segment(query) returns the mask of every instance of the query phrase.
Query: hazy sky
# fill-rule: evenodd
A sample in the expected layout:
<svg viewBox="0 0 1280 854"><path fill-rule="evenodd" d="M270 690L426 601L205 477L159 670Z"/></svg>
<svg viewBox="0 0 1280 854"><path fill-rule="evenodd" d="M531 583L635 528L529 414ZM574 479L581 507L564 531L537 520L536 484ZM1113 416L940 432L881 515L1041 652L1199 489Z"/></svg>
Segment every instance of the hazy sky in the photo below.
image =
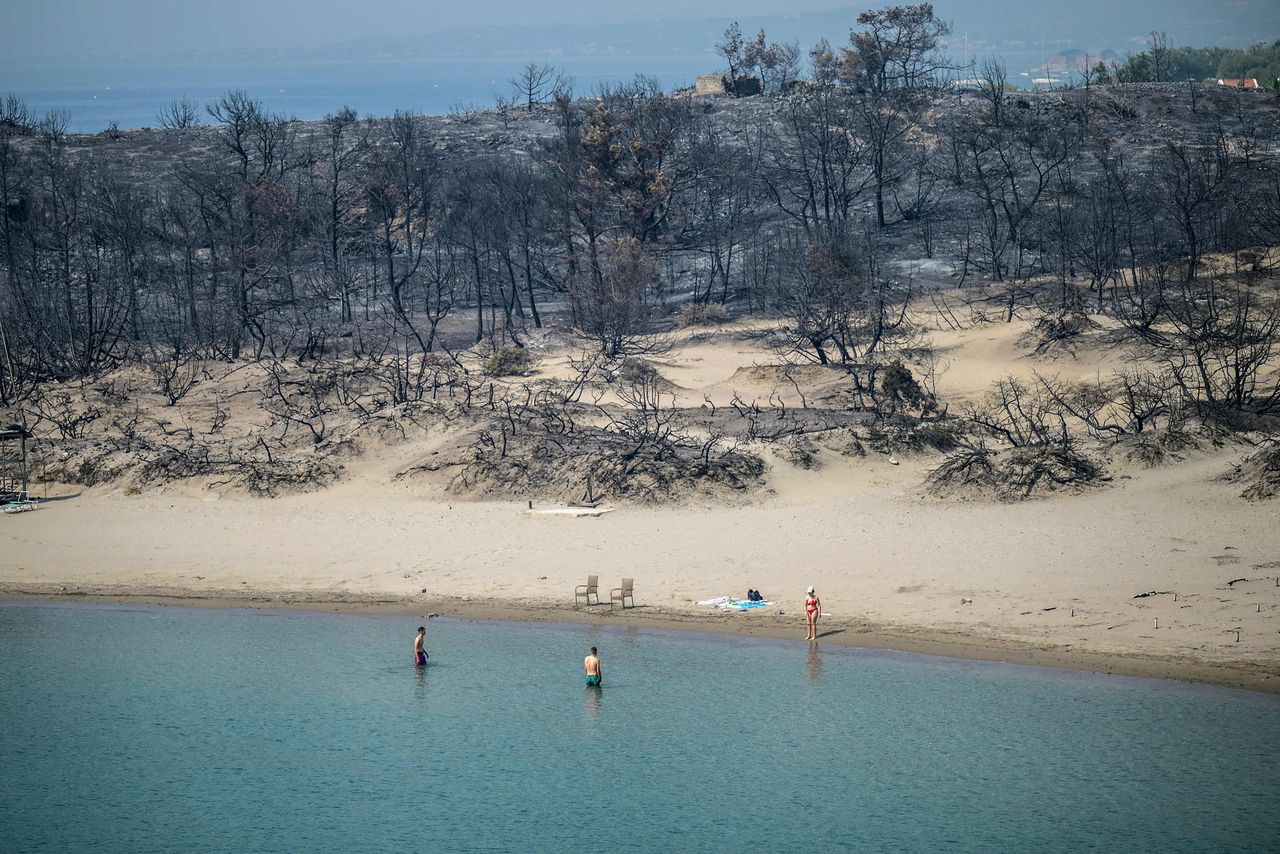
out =
<svg viewBox="0 0 1280 854"><path fill-rule="evenodd" d="M842 5L834 0L735 0L731 13L718 0L645 0L641 4L601 0L309 0L0 0L0 48L10 53L27 55L148 50L173 48L308 47L335 41L368 37L408 36L442 29L491 24L551 23L575 20L600 22L763 14L820 10Z"/></svg>

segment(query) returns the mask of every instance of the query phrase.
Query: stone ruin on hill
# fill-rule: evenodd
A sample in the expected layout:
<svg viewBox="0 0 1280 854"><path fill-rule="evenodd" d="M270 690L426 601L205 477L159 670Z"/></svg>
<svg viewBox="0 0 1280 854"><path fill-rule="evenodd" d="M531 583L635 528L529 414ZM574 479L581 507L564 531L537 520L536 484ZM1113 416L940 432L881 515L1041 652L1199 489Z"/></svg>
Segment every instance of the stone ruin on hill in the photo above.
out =
<svg viewBox="0 0 1280 854"><path fill-rule="evenodd" d="M695 95L744 97L763 94L763 83L759 77L741 77L734 81L730 81L726 76L719 74L700 75L695 81Z"/></svg>

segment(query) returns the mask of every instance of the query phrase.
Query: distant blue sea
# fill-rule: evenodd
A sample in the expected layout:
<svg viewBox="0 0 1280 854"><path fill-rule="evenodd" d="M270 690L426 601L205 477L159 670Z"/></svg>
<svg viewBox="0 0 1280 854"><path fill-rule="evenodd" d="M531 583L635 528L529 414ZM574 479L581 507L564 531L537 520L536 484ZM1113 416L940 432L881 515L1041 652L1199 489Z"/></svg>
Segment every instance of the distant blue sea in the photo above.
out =
<svg viewBox="0 0 1280 854"><path fill-rule="evenodd" d="M1280 840L1280 698L1183 684L871 651L638 630L430 620L430 666L422 672L409 663L416 618L21 604L0 606L0 844L4 851L799 851L1276 851ZM580 663L589 645L599 646L604 661L604 689L585 688Z"/></svg>
<svg viewBox="0 0 1280 854"><path fill-rule="evenodd" d="M426 114L445 114L453 108L493 107L497 94L510 94L508 80L520 71L520 63L470 62L364 61L356 62L195 63L182 65L134 64L74 65L45 69L0 66L0 94L15 93L40 115L51 109L68 109L73 131L91 133L103 130L114 120L121 128L156 127L158 111L173 99L185 97L203 106L232 88L244 89L273 111L311 121L349 105L361 115L384 116L400 109ZM567 61L563 66L575 81L575 93L590 94L602 83L629 81L639 73L656 78L666 89L689 84L714 63L707 56L683 58L666 56L650 61L639 58Z"/></svg>
<svg viewBox="0 0 1280 854"><path fill-rule="evenodd" d="M68 110L73 132L97 133L115 122L123 129L158 126L157 113L172 100L185 97L202 107L230 89L244 89L272 111L311 121L350 105L362 116L386 116L398 109L429 115L446 114L453 109L491 108L497 95L511 95L509 81L523 66L516 60L397 60L213 62L208 60L182 64L98 62L83 61L48 67L6 63L0 56L0 96L11 93L21 96L39 116L52 109ZM575 94L593 94L600 85L631 81L638 74L657 79L665 90L691 85L698 75L716 71L720 61L709 51L699 54L652 57L625 55L606 58L567 57L557 64L574 80ZM1000 55L1008 63L1014 85L1029 85L1026 76L1015 72L1042 61L1041 53L1007 48Z"/></svg>

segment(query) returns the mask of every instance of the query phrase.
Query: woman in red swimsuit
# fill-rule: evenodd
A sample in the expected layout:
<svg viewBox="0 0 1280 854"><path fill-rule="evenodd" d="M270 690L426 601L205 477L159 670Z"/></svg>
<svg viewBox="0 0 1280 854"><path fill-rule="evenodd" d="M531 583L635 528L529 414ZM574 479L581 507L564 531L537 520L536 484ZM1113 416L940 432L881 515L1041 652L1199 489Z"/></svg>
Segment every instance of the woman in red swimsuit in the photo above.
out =
<svg viewBox="0 0 1280 854"><path fill-rule="evenodd" d="M807 590L805 605L806 618L808 626L808 634L806 640L813 641L817 641L817 622L821 612L821 603L815 592L815 588L811 586Z"/></svg>

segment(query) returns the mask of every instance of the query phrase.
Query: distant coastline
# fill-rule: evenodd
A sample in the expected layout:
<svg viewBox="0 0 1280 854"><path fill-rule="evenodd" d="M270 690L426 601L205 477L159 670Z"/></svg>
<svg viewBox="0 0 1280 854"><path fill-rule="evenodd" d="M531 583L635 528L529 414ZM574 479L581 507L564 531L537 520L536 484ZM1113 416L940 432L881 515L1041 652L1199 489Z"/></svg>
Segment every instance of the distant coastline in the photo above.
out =
<svg viewBox="0 0 1280 854"><path fill-rule="evenodd" d="M272 111L312 121L350 105L361 115L389 115L397 109L441 116L456 108L489 108L525 62L551 63L574 77L577 94L590 95L601 82L624 82L639 74L655 78L666 90L691 85L696 75L714 72L724 64L713 48L727 24L736 19L747 34L762 28L778 41L795 41L804 55L820 37L842 43L857 14L852 8L842 7L826 11L767 16L735 15L660 21L602 21L524 26L497 24L384 38L359 38L306 47L182 48L135 50L110 48L37 56L11 51L0 57L0 96L14 92L39 114L52 109L69 111L72 132L97 133L114 124L124 129L156 126L156 113L172 99L187 97L202 105L232 88L243 88ZM995 57L1006 63L1010 85L1034 87L1036 77L1067 83L1082 56L1092 62L1120 60L1158 20L1136 7L1116 10L1106 25L1089 18L1086 25L1054 11L1031 23L984 17L975 9L938 9L956 25L946 47L962 66ZM1213 20L1211 27L1187 20L1180 29L1162 21L1174 42L1234 46L1280 37L1280 29L1268 30L1243 7L1230 18Z"/></svg>

